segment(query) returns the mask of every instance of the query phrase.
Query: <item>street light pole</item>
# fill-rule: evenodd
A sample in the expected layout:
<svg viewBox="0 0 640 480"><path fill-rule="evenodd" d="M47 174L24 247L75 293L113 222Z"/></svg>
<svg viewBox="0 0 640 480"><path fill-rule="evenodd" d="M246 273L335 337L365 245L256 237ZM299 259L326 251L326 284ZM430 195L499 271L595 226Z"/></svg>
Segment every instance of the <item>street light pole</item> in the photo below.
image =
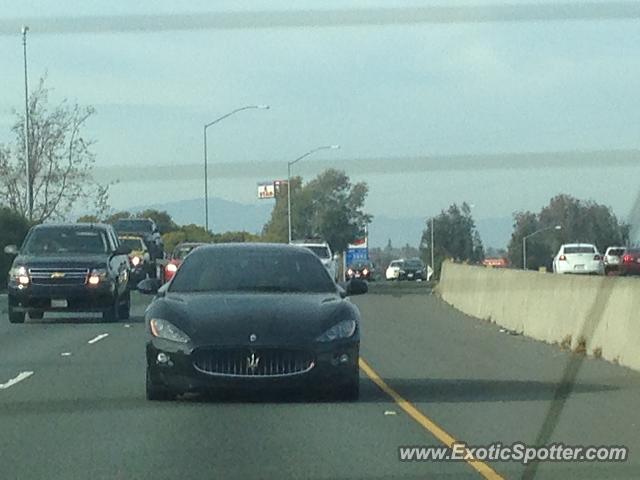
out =
<svg viewBox="0 0 640 480"><path fill-rule="evenodd" d="M311 150L300 156L294 160L288 163L287 184L287 199L288 237L288 242L291 243L292 239L291 195L291 166L308 156L316 152L321 150L332 149L338 149L341 147L338 145L327 145L325 146L321 146Z"/></svg>
<svg viewBox="0 0 640 480"><path fill-rule="evenodd" d="M205 207L205 228L208 233L209 228L208 183L208 166L207 143L207 129L213 125L241 111L252 109L269 109L270 105L249 105L234 110L204 125L203 134L203 142L204 146L203 150L204 156L204 185Z"/></svg>
<svg viewBox="0 0 640 480"><path fill-rule="evenodd" d="M523 270L527 270L527 262L526 243L527 239L533 236L546 231L551 230L561 230L563 226L559 225L554 225L556 226L547 227L537 230L530 234L523 237L522 241L523 263Z"/></svg>
<svg viewBox="0 0 640 480"><path fill-rule="evenodd" d="M23 46L24 66L25 103L24 137L25 162L26 176L27 213L29 221L31 221L33 217L33 192L31 178L31 168L29 156L29 115L28 92L28 80L27 57L27 33L30 28L26 25L22 27Z"/></svg>
<svg viewBox="0 0 640 480"><path fill-rule="evenodd" d="M434 261L435 263L434 256L434 217L431 217L430 239L431 261L431 267L435 272L435 268Z"/></svg>

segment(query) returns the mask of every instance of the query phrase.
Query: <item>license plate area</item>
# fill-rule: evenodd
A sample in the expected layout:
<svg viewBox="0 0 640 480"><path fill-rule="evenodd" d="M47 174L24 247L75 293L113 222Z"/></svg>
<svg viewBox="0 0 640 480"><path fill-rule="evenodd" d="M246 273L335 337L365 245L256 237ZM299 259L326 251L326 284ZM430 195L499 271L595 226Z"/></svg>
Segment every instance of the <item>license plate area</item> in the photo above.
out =
<svg viewBox="0 0 640 480"><path fill-rule="evenodd" d="M576 270L584 270L585 266L582 264L578 265L575 265L574 268Z"/></svg>
<svg viewBox="0 0 640 480"><path fill-rule="evenodd" d="M68 300L64 299L52 299L51 302L51 308L68 308Z"/></svg>

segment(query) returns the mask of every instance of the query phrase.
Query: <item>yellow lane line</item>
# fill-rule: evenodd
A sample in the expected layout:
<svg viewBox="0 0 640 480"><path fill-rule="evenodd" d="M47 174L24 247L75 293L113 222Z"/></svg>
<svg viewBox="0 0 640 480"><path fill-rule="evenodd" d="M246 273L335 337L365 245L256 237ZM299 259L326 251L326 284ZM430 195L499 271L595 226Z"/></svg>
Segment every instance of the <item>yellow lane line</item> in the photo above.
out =
<svg viewBox="0 0 640 480"><path fill-rule="evenodd" d="M438 425L422 413L410 402L403 397L388 385L364 359L360 357L359 366L364 372L375 384L395 401L410 417L427 430L441 442L451 449L455 443L461 443ZM464 460L486 479L497 480L505 480L501 476L486 463L473 458Z"/></svg>

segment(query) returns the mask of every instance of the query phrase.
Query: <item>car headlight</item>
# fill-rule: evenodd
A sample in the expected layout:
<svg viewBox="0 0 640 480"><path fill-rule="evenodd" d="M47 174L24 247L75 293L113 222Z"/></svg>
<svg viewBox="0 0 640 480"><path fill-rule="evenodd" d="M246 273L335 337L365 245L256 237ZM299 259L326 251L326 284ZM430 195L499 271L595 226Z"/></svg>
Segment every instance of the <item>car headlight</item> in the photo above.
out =
<svg viewBox="0 0 640 480"><path fill-rule="evenodd" d="M156 337L180 343L186 343L190 340L188 336L177 327L168 321L161 319L152 318L149 324L152 335Z"/></svg>
<svg viewBox="0 0 640 480"><path fill-rule="evenodd" d="M27 268L24 266L15 266L9 270L9 277L16 282L21 285L29 285L30 281Z"/></svg>
<svg viewBox="0 0 640 480"><path fill-rule="evenodd" d="M141 258L138 256L134 256L131 258L131 262L134 267L137 267L141 262Z"/></svg>
<svg viewBox="0 0 640 480"><path fill-rule="evenodd" d="M100 269L93 269L90 274L88 281L89 285L97 285L107 279L108 274L107 270L103 268L98 268Z"/></svg>
<svg viewBox="0 0 640 480"><path fill-rule="evenodd" d="M342 321L338 323L319 336L316 340L320 342L328 342L333 341L338 339L349 338L354 335L357 327L357 322L354 319Z"/></svg>

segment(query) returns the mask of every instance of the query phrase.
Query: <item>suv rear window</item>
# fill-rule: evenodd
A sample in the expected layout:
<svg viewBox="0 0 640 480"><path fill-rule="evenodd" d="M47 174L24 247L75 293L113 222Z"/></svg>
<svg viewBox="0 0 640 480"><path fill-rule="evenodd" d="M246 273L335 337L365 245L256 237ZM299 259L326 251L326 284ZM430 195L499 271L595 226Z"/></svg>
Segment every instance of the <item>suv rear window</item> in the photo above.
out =
<svg viewBox="0 0 640 480"><path fill-rule="evenodd" d="M614 256L619 256L623 255L624 251L624 249L612 249L608 251L607 255Z"/></svg>
<svg viewBox="0 0 640 480"><path fill-rule="evenodd" d="M564 249L564 253L567 254L590 254L595 253L595 248L592 246L574 246L572 247L565 247Z"/></svg>
<svg viewBox="0 0 640 480"><path fill-rule="evenodd" d="M64 228L45 228L34 230L28 239L24 249L26 254L52 255L95 254L103 254L108 252L105 232L94 229Z"/></svg>

